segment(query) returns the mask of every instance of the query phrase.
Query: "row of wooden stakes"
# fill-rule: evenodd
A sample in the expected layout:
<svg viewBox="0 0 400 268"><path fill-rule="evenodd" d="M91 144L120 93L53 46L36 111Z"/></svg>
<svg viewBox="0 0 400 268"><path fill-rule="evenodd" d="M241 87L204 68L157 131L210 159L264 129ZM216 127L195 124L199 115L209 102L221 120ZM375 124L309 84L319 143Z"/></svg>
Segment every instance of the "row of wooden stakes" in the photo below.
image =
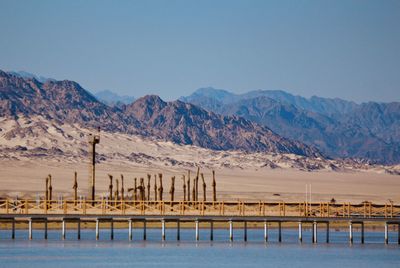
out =
<svg viewBox="0 0 400 268"><path fill-rule="evenodd" d="M202 178L203 201L207 201L207 195L206 193L207 185L204 178L204 174L200 172L200 167L197 170L196 176L191 180L190 173L190 169L187 174L187 177L182 174L183 188L183 201L199 201L199 179ZM151 174L147 174L147 184L146 186L144 178L140 178L139 185L137 178L134 178L134 188L128 188L127 191L132 193L132 199L136 201L151 201ZM124 177L121 173L121 188L119 185L119 179L115 180L116 184L116 188L114 192L113 178L112 174L108 174L109 180L108 196L109 200L124 200L126 199L124 183ZM154 174L153 186L154 194L153 201L163 201L163 195L164 191L163 184L163 173ZM52 177L50 174L46 177L45 184L46 188L45 193L45 200L52 200ZM215 172L213 169L212 174L212 201L217 201ZM172 175L169 193L170 195L170 201L174 201L175 189L175 176ZM78 200L78 192L77 171L74 174L74 182L73 186L74 194L74 200ZM193 184L192 189L191 188L191 181ZM157 177L159 183L157 185Z"/></svg>

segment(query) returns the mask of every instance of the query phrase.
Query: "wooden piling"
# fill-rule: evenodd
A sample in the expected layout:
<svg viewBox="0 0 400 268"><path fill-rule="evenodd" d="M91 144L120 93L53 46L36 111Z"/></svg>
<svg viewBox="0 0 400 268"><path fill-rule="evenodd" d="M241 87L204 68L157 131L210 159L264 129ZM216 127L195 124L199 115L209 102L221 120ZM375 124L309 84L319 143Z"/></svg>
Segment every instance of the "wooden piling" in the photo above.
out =
<svg viewBox="0 0 400 268"><path fill-rule="evenodd" d="M183 201L186 201L186 184L185 175L182 175L183 187Z"/></svg>
<svg viewBox="0 0 400 268"><path fill-rule="evenodd" d="M78 198L77 190L78 190L77 174L76 170L74 173L74 182L73 186L74 194L74 204L75 206Z"/></svg>
<svg viewBox="0 0 400 268"><path fill-rule="evenodd" d="M210 221L210 241L213 241L214 235L213 221L211 219Z"/></svg>
<svg viewBox="0 0 400 268"><path fill-rule="evenodd" d="M213 180L212 184L213 190L213 201L215 202L217 201L216 192L216 184L215 175L215 171L213 170L212 172L213 176Z"/></svg>
<svg viewBox="0 0 400 268"><path fill-rule="evenodd" d="M50 174L49 175L49 186L48 190L49 188L49 194L50 206L51 208L52 193L53 188L52 185L52 178Z"/></svg>
<svg viewBox="0 0 400 268"><path fill-rule="evenodd" d="M177 223L177 241L180 241L180 221L178 218Z"/></svg>
<svg viewBox="0 0 400 268"><path fill-rule="evenodd" d="M80 240L81 238L81 221L80 217L77 221L77 239Z"/></svg>
<svg viewBox="0 0 400 268"><path fill-rule="evenodd" d="M201 173L202 182L203 192L203 201L206 201L206 184L204 179L204 175L205 174Z"/></svg>
<svg viewBox="0 0 400 268"><path fill-rule="evenodd" d="M146 224L146 220L144 220L143 223L143 240L145 241L147 237L147 231Z"/></svg>
<svg viewBox="0 0 400 268"><path fill-rule="evenodd" d="M279 221L278 224L278 241L281 242L282 242L282 230L281 221Z"/></svg>
<svg viewBox="0 0 400 268"><path fill-rule="evenodd" d="M138 189L137 183L137 179L135 176L134 181L134 200L137 201L138 199L137 191Z"/></svg>
<svg viewBox="0 0 400 268"><path fill-rule="evenodd" d="M389 240L388 233L388 224L389 223L385 222L384 234L385 244L388 244Z"/></svg>
<svg viewBox="0 0 400 268"><path fill-rule="evenodd" d="M108 175L110 181L109 184L109 200L112 201L113 199L113 176L109 174Z"/></svg>
<svg viewBox="0 0 400 268"><path fill-rule="evenodd" d="M157 190L158 190L157 185L157 176L158 175L154 174L154 200L157 201L157 195L158 197Z"/></svg>
<svg viewBox="0 0 400 268"><path fill-rule="evenodd" d="M243 236L244 242L247 242L247 221L244 221L244 228L243 226L244 230L244 238Z"/></svg>
<svg viewBox="0 0 400 268"><path fill-rule="evenodd" d="M121 176L121 201L124 201L125 197L124 199L125 192L124 185L124 177L122 173Z"/></svg>
<svg viewBox="0 0 400 268"><path fill-rule="evenodd" d="M162 177L163 177L162 173L157 174L159 175L159 182L160 184L158 190L159 196L158 200L161 201L163 201L163 190Z"/></svg>
<svg viewBox="0 0 400 268"><path fill-rule="evenodd" d="M14 239L15 239L15 218L13 218L12 223L12 231L11 238Z"/></svg>
<svg viewBox="0 0 400 268"><path fill-rule="evenodd" d="M174 200L175 183L175 176L174 176L172 177L171 178L171 184L169 194L170 192L170 199L172 203Z"/></svg>
<svg viewBox="0 0 400 268"><path fill-rule="evenodd" d="M96 240L99 240L99 219L96 219L96 232L95 230L96 234Z"/></svg>
<svg viewBox="0 0 400 268"><path fill-rule="evenodd" d="M195 201L196 201L200 200L198 198L198 192L199 194L198 187L199 177L200 173L199 175L200 171L200 167L198 167L197 172L195 179Z"/></svg>
<svg viewBox="0 0 400 268"><path fill-rule="evenodd" d="M46 217L44 220L44 239L47 240L48 238L48 220Z"/></svg>
<svg viewBox="0 0 400 268"><path fill-rule="evenodd" d="M190 195L191 188L190 187L190 170L188 170L187 186L187 201L190 201L191 200Z"/></svg>
<svg viewBox="0 0 400 268"><path fill-rule="evenodd" d="M118 201L119 199L119 181L120 180L116 179L116 186L115 197L115 201Z"/></svg>
<svg viewBox="0 0 400 268"><path fill-rule="evenodd" d="M147 201L150 201L151 191L151 174L147 174Z"/></svg>
<svg viewBox="0 0 400 268"><path fill-rule="evenodd" d="M326 243L329 243L330 241L330 225L328 220L326 223Z"/></svg>
<svg viewBox="0 0 400 268"><path fill-rule="evenodd" d="M114 224L113 219L110 219L110 239L113 240L114 238Z"/></svg>
<svg viewBox="0 0 400 268"><path fill-rule="evenodd" d="M350 222L349 225L349 241L351 245L353 242L353 229L352 222Z"/></svg>

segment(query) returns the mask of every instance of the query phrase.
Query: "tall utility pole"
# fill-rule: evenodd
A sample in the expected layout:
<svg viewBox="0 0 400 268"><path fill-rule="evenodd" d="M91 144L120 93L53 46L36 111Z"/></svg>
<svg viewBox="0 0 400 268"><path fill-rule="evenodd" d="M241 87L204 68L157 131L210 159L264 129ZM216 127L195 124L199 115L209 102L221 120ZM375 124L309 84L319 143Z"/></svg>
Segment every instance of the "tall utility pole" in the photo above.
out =
<svg viewBox="0 0 400 268"><path fill-rule="evenodd" d="M94 204L95 196L95 164L96 144L99 144L100 140L100 135L97 135L89 134L88 138L89 148L89 155L90 159L89 172L90 176L89 177L89 194L88 199L92 200L93 205Z"/></svg>

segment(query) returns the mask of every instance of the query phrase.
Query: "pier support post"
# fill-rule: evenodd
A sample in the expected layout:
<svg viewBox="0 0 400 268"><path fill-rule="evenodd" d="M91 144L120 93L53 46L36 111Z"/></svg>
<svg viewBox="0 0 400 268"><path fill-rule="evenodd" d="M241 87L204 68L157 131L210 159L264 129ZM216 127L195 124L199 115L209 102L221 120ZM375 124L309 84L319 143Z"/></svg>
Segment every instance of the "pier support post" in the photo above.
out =
<svg viewBox="0 0 400 268"><path fill-rule="evenodd" d="M264 221L264 241L267 242L268 242L268 225L267 221Z"/></svg>
<svg viewBox="0 0 400 268"><path fill-rule="evenodd" d="M14 239L15 239L15 217L12 221L12 231L11 238Z"/></svg>
<svg viewBox="0 0 400 268"><path fill-rule="evenodd" d="M317 243L318 240L317 235L318 234L317 227L317 223L315 220L313 223L313 236L312 234L313 239L313 243Z"/></svg>
<svg viewBox="0 0 400 268"><path fill-rule="evenodd" d="M229 222L229 237L230 241L233 241L233 223L231 219Z"/></svg>
<svg viewBox="0 0 400 268"><path fill-rule="evenodd" d="M299 222L298 231L299 239L298 237L300 244L302 241L302 222Z"/></svg>
<svg viewBox="0 0 400 268"><path fill-rule="evenodd" d="M196 241L199 241L199 222L197 219L195 222L195 237Z"/></svg>
<svg viewBox="0 0 400 268"><path fill-rule="evenodd" d="M144 220L143 223L143 240L145 241L147 238L147 233L146 235L147 231L146 224L146 220Z"/></svg>
<svg viewBox="0 0 400 268"><path fill-rule="evenodd" d="M44 221L44 239L48 239L48 220L47 217Z"/></svg>
<svg viewBox="0 0 400 268"><path fill-rule="evenodd" d="M180 221L178 218L177 223L177 241L180 241Z"/></svg>
<svg viewBox="0 0 400 268"><path fill-rule="evenodd" d="M165 221L163 218L161 221L161 226L162 224L161 228L162 230L161 229L162 233L162 241L165 241Z"/></svg>
<svg viewBox="0 0 400 268"><path fill-rule="evenodd" d="M96 219L96 232L95 230L96 234L96 240L99 240L99 221L100 220Z"/></svg>
<svg viewBox="0 0 400 268"><path fill-rule="evenodd" d="M388 244L389 240L388 242L388 224L389 223L385 222L384 237L385 235L385 244Z"/></svg>
<svg viewBox="0 0 400 268"><path fill-rule="evenodd" d="M114 238L114 223L112 218L110 221L110 239L113 240Z"/></svg>
<svg viewBox="0 0 400 268"><path fill-rule="evenodd" d="M326 224L326 243L329 243L330 241L330 224L328 221Z"/></svg>
<svg viewBox="0 0 400 268"><path fill-rule="evenodd" d="M78 219L77 224L77 239L80 240L81 238L81 221L82 220Z"/></svg>
<svg viewBox="0 0 400 268"><path fill-rule="evenodd" d="M353 227L351 221L349 224L349 241L351 245L353 242Z"/></svg>
<svg viewBox="0 0 400 268"><path fill-rule="evenodd" d="M128 237L129 241L132 241L132 219L129 219L128 224Z"/></svg>
<svg viewBox="0 0 400 268"><path fill-rule="evenodd" d="M361 243L364 244L364 222L362 222L361 225Z"/></svg>
<svg viewBox="0 0 400 268"><path fill-rule="evenodd" d="M248 222L244 221L244 237L243 238L245 243L247 240L247 223Z"/></svg>
<svg viewBox="0 0 400 268"><path fill-rule="evenodd" d="M62 240L65 240L66 235L66 231L65 220L62 220Z"/></svg>
<svg viewBox="0 0 400 268"><path fill-rule="evenodd" d="M400 224L398 224L398 243L400 246Z"/></svg>
<svg viewBox="0 0 400 268"><path fill-rule="evenodd" d="M213 241L214 233L213 235L214 230L213 226L213 222L211 219L210 224L210 241Z"/></svg>
<svg viewBox="0 0 400 268"><path fill-rule="evenodd" d="M32 219L29 219L28 226L29 231L28 232L29 240L32 240Z"/></svg>
<svg viewBox="0 0 400 268"><path fill-rule="evenodd" d="M282 228L280 220L278 223L278 241L281 242L282 242Z"/></svg>

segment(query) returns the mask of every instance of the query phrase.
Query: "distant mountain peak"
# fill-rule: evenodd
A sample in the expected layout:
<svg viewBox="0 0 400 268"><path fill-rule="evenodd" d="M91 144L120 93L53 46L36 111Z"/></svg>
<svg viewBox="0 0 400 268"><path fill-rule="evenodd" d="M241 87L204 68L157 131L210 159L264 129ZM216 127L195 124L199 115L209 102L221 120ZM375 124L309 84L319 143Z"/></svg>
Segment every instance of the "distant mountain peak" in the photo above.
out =
<svg viewBox="0 0 400 268"><path fill-rule="evenodd" d="M126 105L131 103L136 99L132 96L124 95L120 95L110 90L103 90L98 92L94 93L94 96L100 101L110 106L117 106Z"/></svg>

